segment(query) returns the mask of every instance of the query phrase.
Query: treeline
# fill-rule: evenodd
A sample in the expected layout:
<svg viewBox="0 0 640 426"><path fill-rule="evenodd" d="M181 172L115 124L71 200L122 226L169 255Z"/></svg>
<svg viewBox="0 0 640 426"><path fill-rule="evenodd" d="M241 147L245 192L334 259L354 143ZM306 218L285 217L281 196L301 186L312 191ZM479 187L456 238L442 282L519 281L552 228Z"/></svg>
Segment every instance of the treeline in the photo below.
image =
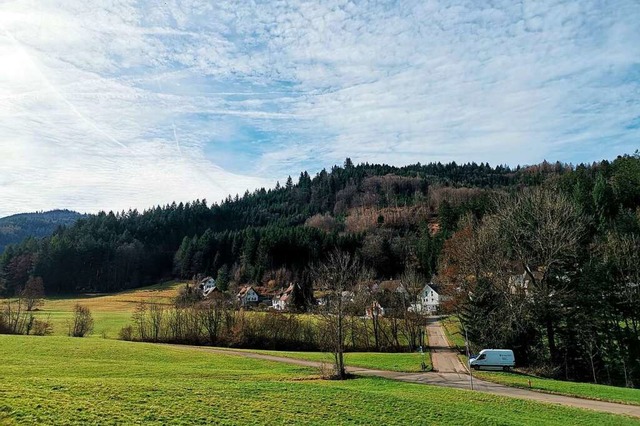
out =
<svg viewBox="0 0 640 426"><path fill-rule="evenodd" d="M322 313L315 316L273 311L259 312L240 310L222 296L191 304L171 306L143 302L137 306L132 318L132 324L123 328L119 334L119 338L125 340L260 349L310 351L331 351L334 338L332 323L324 320ZM425 318L403 312L385 317L366 318L361 315L362 306L358 306L353 301L344 304L348 312L344 314L344 351L385 351L394 352L413 351L424 342L420 330Z"/></svg>
<svg viewBox="0 0 640 426"><path fill-rule="evenodd" d="M514 348L519 364L559 378L638 387L640 381L640 154L636 153L591 167L579 167L574 171L546 180L540 187L530 188L497 198L494 207L483 217L464 216L452 237L446 242L439 267L441 281L447 285L449 311L459 316L475 348L498 347Z"/></svg>
<svg viewBox="0 0 640 426"><path fill-rule="evenodd" d="M76 212L65 210L54 210L46 212L26 213L0 218L0 253L4 250L7 245L20 243L28 237L33 237L40 238L51 235L59 226L66 226L71 225L83 215Z"/></svg>
<svg viewBox="0 0 640 426"><path fill-rule="evenodd" d="M52 236L40 239L31 238L18 245L9 246L0 257L0 294L13 295L20 291L31 277L42 278L47 294L82 292L111 292L140 286L176 276L191 278L193 273L205 273L216 276L221 271L232 280L259 282L274 268L285 267L297 273L309 262L321 261L325 250L336 248L359 253L382 279L400 275L408 264L429 277L435 272L440 249L461 215L469 210L479 217L488 209L490 199L497 193L543 182L554 177L576 174L570 166L546 163L526 168L491 167L486 164L420 164L398 168L386 165L353 164L348 158L343 166L321 171L313 178L306 172L301 173L296 182L290 178L283 184L267 190L263 188L209 206L205 200L160 206L141 212L135 210L87 215L71 226L58 229ZM597 166L583 166L588 175Z"/></svg>
<svg viewBox="0 0 640 426"><path fill-rule="evenodd" d="M385 165L354 165L348 159L344 166L322 171L312 178L305 172L301 173L296 184L290 177L283 185L277 184L274 189L261 189L208 206L205 200L160 206L141 212L135 210L87 215L71 226L58 229L52 236L40 239L30 238L20 244L9 246L0 257L0 292L11 296L22 289L30 277L39 277L43 279L47 294L89 291L111 292L139 286L172 276L174 269L191 273L199 264L188 257L186 264L173 265L175 256L187 237L207 240L206 230L222 239L225 232L231 236L230 251L233 255L253 249L243 247L246 227L258 228L280 229L284 234L289 227L300 227L312 216L326 214L341 222L350 208L378 208L420 205L437 189L478 185L485 187L516 185L533 180L547 172L522 169L516 171L500 166L493 168L483 164L442 164L416 165L399 168ZM251 258L240 275L244 278L260 279L259 271L273 263L288 262L289 254L279 255L275 247L267 249L276 257L273 261L263 258L256 263ZM209 258L203 259L203 263L211 263L212 273L226 264L230 270L235 262L241 268L242 260L222 253L219 267L215 260L216 252ZM388 247L387 241L402 234L402 230L391 235L373 238ZM320 237L316 235L312 239L323 239L339 246L343 243L335 237ZM399 269L387 268L381 274L395 274ZM437 206L432 205L429 214L437 214ZM318 249L307 246L306 251L317 253ZM361 236L344 237L357 241ZM378 248L378 242L368 245ZM293 251L290 246L283 251ZM251 246L251 237L246 242Z"/></svg>

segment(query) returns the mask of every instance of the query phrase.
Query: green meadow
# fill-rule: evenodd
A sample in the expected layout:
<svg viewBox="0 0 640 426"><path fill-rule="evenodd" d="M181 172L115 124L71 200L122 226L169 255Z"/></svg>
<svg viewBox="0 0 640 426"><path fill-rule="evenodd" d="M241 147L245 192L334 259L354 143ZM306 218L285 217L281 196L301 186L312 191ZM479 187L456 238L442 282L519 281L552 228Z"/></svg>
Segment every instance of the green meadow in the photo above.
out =
<svg viewBox="0 0 640 426"><path fill-rule="evenodd" d="M316 370L185 348L103 339L86 339L62 337L0 336L0 425L40 424L57 425L113 424L217 424L221 425L254 424L349 424L358 425L375 424L396 425L419 424L466 425L476 424L495 425L547 424L582 425L588 424L609 425L638 424L636 419L459 390L396 382L375 378L359 378L342 382L319 380Z"/></svg>
<svg viewBox="0 0 640 426"><path fill-rule="evenodd" d="M107 345L111 343L98 338L116 339L120 329L131 323L131 317L137 304L141 301L170 304L178 289L183 283L169 282L165 283L110 295L86 295L66 297L47 298L37 314L50 319L54 327L54 337L40 338L57 342L60 337L67 335L67 322L72 316L73 307L77 302L90 308L95 321L94 331L89 337L91 341L103 341L95 345ZM490 372L473 372L478 378L520 388L528 388L531 379L531 389L544 392L629 404L640 405L640 390L590 384L554 380L514 373ZM356 353L345 353L345 361L348 366L403 372L420 372L423 357L418 353ZM297 352L250 350L248 351L306 360L333 363L332 354L316 352ZM442 320L449 341L459 347L464 347L464 339L459 322L453 316ZM428 369L431 369L431 359L427 352L424 359ZM110 342L114 344L128 344L124 342Z"/></svg>
<svg viewBox="0 0 640 426"><path fill-rule="evenodd" d="M424 358L420 353L387 353L365 352L347 352L344 356L346 365L349 366L382 370L404 372L421 372L421 365L423 358L427 367L427 371L431 370L431 358L428 352L424 354ZM305 352L283 351L257 350L244 350L250 352L279 356L289 358L321 362L330 365L334 362L333 354L320 352Z"/></svg>
<svg viewBox="0 0 640 426"><path fill-rule="evenodd" d="M116 338L121 328L131 323L131 318L136 306L141 302L150 302L170 305L177 294L178 287L185 284L179 282L171 281L151 286L105 295L80 295L46 298L43 305L38 308L37 315L44 319L49 318L53 326L53 334L60 336L67 335L68 322L72 317L73 307L78 303L89 308L94 319L94 332L88 337L99 337Z"/></svg>
<svg viewBox="0 0 640 426"><path fill-rule="evenodd" d="M640 405L640 389L625 388L588 383L582 383L556 380L516 373L479 371L474 373L474 376L489 381L502 384L509 386L535 390L544 392L604 401L614 402L633 405ZM529 388L529 380L532 384Z"/></svg>

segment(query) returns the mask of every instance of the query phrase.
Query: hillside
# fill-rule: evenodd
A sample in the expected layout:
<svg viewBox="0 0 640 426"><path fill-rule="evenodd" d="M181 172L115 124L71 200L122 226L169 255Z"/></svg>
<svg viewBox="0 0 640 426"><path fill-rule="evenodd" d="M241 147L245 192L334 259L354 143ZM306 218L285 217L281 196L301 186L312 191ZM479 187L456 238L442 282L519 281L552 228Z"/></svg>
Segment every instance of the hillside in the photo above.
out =
<svg viewBox="0 0 640 426"><path fill-rule="evenodd" d="M10 294L25 284L30 274L41 276L48 294L84 291L111 292L153 283L171 277L189 278L198 273L217 275L222 267L237 281L262 281L270 272L284 268L292 274L301 274L309 263L320 259L321 254L336 248L353 252L360 251L380 276L392 277L402 272L405 266L399 259L409 257L426 276L434 273L436 253L447 234L443 231L432 243L427 223L439 215L445 232L463 211L472 211L481 216L492 193L505 188L539 184L547 173L561 173L568 168L559 164L535 168L491 167L485 164L418 164L399 168L387 165L353 164L347 159L343 167L334 166L330 171L323 170L313 178L306 172L301 172L296 184L292 178L272 189L262 188L209 206L205 200L154 207L144 211L112 212L86 216L70 227L40 241L27 241L0 259L6 290ZM405 209L416 209L415 214L406 214ZM383 259L373 259L383 253Z"/></svg>
<svg viewBox="0 0 640 426"><path fill-rule="evenodd" d="M640 383L640 244L640 152L586 165L543 164L514 168L481 164L419 164L403 167L350 163L310 176L305 172L272 189L260 189L210 205L204 200L160 206L146 210L89 215L41 240L29 239L0 255L0 290L5 297L14 295L32 278L41 278L47 295L89 292L112 293L168 279L189 280L198 275L212 275L221 289L229 289L232 294L240 285L251 284L275 290L296 281L301 291L299 311L310 308L314 283L311 266L326 261L328 253L339 250L359 259L381 281L414 274L422 284L435 277L447 299L441 308L460 317L469 335L472 351L488 347L512 347L521 365L531 367L544 375L633 387Z"/></svg>
<svg viewBox="0 0 640 426"><path fill-rule="evenodd" d="M25 239L29 237L42 238L50 235L60 226L69 226L75 223L83 215L74 211L64 210L55 210L46 212L26 213L18 214L0 218L0 253L4 250L7 245L20 243Z"/></svg>

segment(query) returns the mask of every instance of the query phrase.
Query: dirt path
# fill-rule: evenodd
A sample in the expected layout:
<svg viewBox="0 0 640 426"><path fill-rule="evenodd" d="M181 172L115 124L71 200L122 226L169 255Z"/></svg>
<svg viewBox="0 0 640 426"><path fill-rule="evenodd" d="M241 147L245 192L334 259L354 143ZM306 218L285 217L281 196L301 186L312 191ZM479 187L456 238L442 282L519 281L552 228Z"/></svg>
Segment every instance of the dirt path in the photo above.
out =
<svg viewBox="0 0 640 426"><path fill-rule="evenodd" d="M379 370L356 367L347 367L348 373L364 376L375 376L405 382L448 387L469 390L470 386L470 377L453 350L449 347L440 323L433 323L428 326L429 342L433 345L432 360L437 371L426 373L405 373ZM480 380L474 379L474 390L481 392L507 397L511 397L598 411L631 416L640 418L640 406L627 405L548 394L515 388ZM284 363L319 369L323 363L243 351L180 345L170 345L179 347L227 355L231 355L260 360Z"/></svg>

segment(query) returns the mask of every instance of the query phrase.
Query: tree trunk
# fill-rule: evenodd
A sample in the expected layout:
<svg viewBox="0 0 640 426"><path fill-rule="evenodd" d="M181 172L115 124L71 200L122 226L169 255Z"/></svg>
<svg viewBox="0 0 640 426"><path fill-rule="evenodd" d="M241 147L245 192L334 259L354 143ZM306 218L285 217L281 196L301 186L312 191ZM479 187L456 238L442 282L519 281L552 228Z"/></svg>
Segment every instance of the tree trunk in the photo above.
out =
<svg viewBox="0 0 640 426"><path fill-rule="evenodd" d="M546 328L549 348L550 358L552 363L555 363L557 356L557 351L555 341L555 332L552 321L548 318L546 321Z"/></svg>
<svg viewBox="0 0 640 426"><path fill-rule="evenodd" d="M337 371L336 371L338 379L344 379L346 376L344 364L344 360L343 351L344 353L343 342L343 305L340 293L338 301L338 323L336 351L336 359L337 363L336 367Z"/></svg>

